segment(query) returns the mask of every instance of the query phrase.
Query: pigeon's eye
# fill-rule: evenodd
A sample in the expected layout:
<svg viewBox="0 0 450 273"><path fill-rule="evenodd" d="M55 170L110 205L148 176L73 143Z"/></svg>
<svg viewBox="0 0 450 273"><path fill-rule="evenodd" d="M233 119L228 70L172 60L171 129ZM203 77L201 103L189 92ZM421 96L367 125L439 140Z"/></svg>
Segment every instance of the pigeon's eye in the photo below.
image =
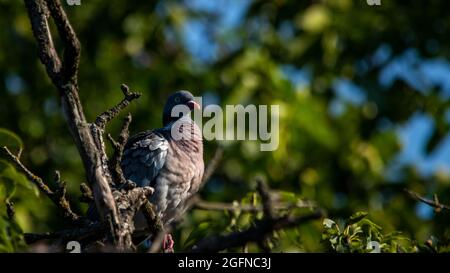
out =
<svg viewBox="0 0 450 273"><path fill-rule="evenodd" d="M180 98L178 97L176 97L175 100L176 103L180 103Z"/></svg>

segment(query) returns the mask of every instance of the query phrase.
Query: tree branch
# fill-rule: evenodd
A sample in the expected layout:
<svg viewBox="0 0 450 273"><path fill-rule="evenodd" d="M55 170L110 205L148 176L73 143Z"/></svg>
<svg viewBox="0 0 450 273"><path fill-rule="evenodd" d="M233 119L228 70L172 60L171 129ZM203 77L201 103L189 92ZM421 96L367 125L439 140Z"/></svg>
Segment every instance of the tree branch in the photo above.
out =
<svg viewBox="0 0 450 273"><path fill-rule="evenodd" d="M64 51L62 71L63 82L71 82L76 83L77 79L78 68L80 56L81 48L80 44L75 32L72 27L63 8L62 7L60 1L54 0L46 0L49 9L53 19L55 23L59 34L64 44Z"/></svg>
<svg viewBox="0 0 450 273"><path fill-rule="evenodd" d="M254 226L246 230L232 233L227 235L214 235L201 240L192 248L191 252L218 252L226 249L243 246L250 242L260 243L265 237L269 235L274 231L284 228L289 228L294 227L312 220L315 220L323 217L323 212L319 210L308 215L297 217L293 217L287 216L274 219L266 219L256 222Z"/></svg>
<svg viewBox="0 0 450 273"><path fill-rule="evenodd" d="M126 249L130 248L133 249L134 247L132 240L132 236L134 231L134 218L136 214L147 201L148 203L148 198L154 191L154 189L150 187L138 187L127 191L124 195L120 191L116 191L113 193L118 195L116 198L117 205L120 211L120 215L121 219L124 224L124 228L119 230L124 233L119 235L124 241L123 243L126 247Z"/></svg>
<svg viewBox="0 0 450 273"><path fill-rule="evenodd" d="M80 189L82 196L81 194L80 200L81 202L90 203L95 201L94 198L92 191L89 186L84 183L81 183L80 185Z"/></svg>
<svg viewBox="0 0 450 273"><path fill-rule="evenodd" d="M122 158L125 145L129 137L129 132L128 128L132 120L131 114L129 113L124 120L122 128L117 141L114 140L110 134L108 134L108 138L110 141L114 149L114 153L109 163L109 168L113 177L114 181L119 184L125 185L127 182L125 178L120 164Z"/></svg>
<svg viewBox="0 0 450 273"><path fill-rule="evenodd" d="M42 240L50 240L57 239L66 242L71 240L75 240L80 241L85 240L89 238L94 239L99 239L104 236L104 233L107 232L108 228L104 223L100 222L96 222L88 226L79 228L71 229L66 229L54 232L48 232L40 234L34 233L25 233L24 236L25 242L28 244L32 244Z"/></svg>
<svg viewBox="0 0 450 273"><path fill-rule="evenodd" d="M145 201L141 208L142 213L143 213L146 220L151 234L157 234L165 229L164 228L162 221L155 212L155 210L152 204L147 200Z"/></svg>
<svg viewBox="0 0 450 273"><path fill-rule="evenodd" d="M450 210L450 206L449 205L441 204L438 199L436 194L435 196L434 194L434 200L428 199L421 196L417 193L411 190L405 188L404 191L413 199L419 201L428 205L435 208L436 212L440 212L442 210Z"/></svg>
<svg viewBox="0 0 450 273"><path fill-rule="evenodd" d="M260 205L254 205L234 203L215 202L211 202L203 200L196 194L192 199L191 207L194 209L218 211L240 211L253 213L262 212L264 208ZM300 200L295 204L280 202L273 202L273 206L274 210L284 210L296 208L315 208L318 206L313 202Z"/></svg>
<svg viewBox="0 0 450 273"><path fill-rule="evenodd" d="M223 148L219 146L216 150L212 158L205 169L201 184L200 183L199 189L201 189L203 187L213 174L217 168L218 167L223 155Z"/></svg>
<svg viewBox="0 0 450 273"><path fill-rule="evenodd" d="M29 171L22 163L19 158L12 153L7 147L3 147L3 152L7 155L9 160L15 164L20 171L24 173L31 182L38 187L38 189L51 199L62 213L63 217L68 220L74 223L78 224L80 219L78 215L72 211L69 203L66 197L66 187L64 182L61 182L59 172L56 172L55 181L58 187L57 191L52 191L43 181L43 179Z"/></svg>
<svg viewBox="0 0 450 273"><path fill-rule="evenodd" d="M271 195L268 187L261 178L257 178L257 190L262 199L262 201L264 216L269 219L275 219L275 212L273 204L273 199Z"/></svg>
<svg viewBox="0 0 450 273"><path fill-rule="evenodd" d="M130 91L128 86L122 83L121 88L121 89L124 95L124 97L121 102L120 102L112 108L104 112L97 117L95 123L97 126L103 130L108 122L118 115L118 114L134 100L139 98L141 95L140 93L132 92ZM130 118L130 123L131 121L131 116Z"/></svg>
<svg viewBox="0 0 450 273"><path fill-rule="evenodd" d="M47 73L59 91L63 112L73 139L82 159L88 181L92 188L96 206L102 220L109 222L113 240L119 249L127 248L124 244L126 236L127 224L122 223L110 186L113 182L108 166L108 161L103 140L103 128L98 126L94 123L87 123L80 100L77 79L78 66L80 54L80 45L77 37L61 5L59 0L24 0L27 8L33 33L37 41L40 60L45 65ZM48 22L48 17L52 17L57 27L58 32L64 46L64 56L62 64L54 45ZM126 106L127 103L120 104Z"/></svg>
<svg viewBox="0 0 450 273"><path fill-rule="evenodd" d="M246 230L236 232L226 235L215 235L202 239L192 248L191 252L217 252L225 249L244 246L249 242L255 242L265 249L267 249L262 242L275 231L284 228L294 227L309 221L318 219L323 217L323 211L319 209L312 213L298 217L294 217L288 214L280 217L276 216L272 197L269 189L261 179L257 179L257 189L262 199L262 205L264 213L264 218L258 221L256 221L254 225Z"/></svg>
<svg viewBox="0 0 450 273"><path fill-rule="evenodd" d="M25 3L31 23L32 27L33 33L37 41L39 49L39 57L41 61L44 65L49 76L54 82L58 81L59 74L61 69L61 62L56 51L51 35L47 19L49 16L49 11L46 4L43 0L25 0Z"/></svg>

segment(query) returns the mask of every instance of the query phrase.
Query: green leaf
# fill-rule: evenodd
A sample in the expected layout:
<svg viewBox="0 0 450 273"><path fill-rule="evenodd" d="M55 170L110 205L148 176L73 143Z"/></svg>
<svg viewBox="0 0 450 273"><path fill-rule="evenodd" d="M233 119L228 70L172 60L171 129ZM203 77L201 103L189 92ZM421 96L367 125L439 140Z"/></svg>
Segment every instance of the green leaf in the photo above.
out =
<svg viewBox="0 0 450 273"><path fill-rule="evenodd" d="M362 212L357 212L352 215L349 219L347 225L350 225L356 223L360 221L368 215L368 213L366 212L360 211Z"/></svg>
<svg viewBox="0 0 450 273"><path fill-rule="evenodd" d="M371 230L378 231L378 232L382 230L382 228L378 225L368 219L362 219L359 224L362 226L368 226Z"/></svg>

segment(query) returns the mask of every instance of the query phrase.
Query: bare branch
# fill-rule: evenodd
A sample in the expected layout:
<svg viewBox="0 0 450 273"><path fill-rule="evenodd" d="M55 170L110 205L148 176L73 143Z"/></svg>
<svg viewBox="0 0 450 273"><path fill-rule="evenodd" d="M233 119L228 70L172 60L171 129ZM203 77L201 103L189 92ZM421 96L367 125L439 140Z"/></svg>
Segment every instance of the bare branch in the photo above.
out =
<svg viewBox="0 0 450 273"><path fill-rule="evenodd" d="M13 220L15 215L15 212L14 203L8 199L6 201L5 199L6 209L7 215L9 220Z"/></svg>
<svg viewBox="0 0 450 273"><path fill-rule="evenodd" d="M436 195L434 196L434 200L428 199L421 196L417 193L411 190L405 188L404 191L412 198L416 200L426 204L434 208L435 208L436 212L440 212L442 210L450 210L450 206L449 205L441 204L438 199Z"/></svg>
<svg viewBox="0 0 450 273"><path fill-rule="evenodd" d="M232 203L216 202L211 202L203 200L196 194L192 199L192 203L191 207L194 209L218 211L238 211L254 213L261 212L263 211L263 206L259 205L241 204L237 202ZM273 202L272 206L273 206L274 210L287 210L297 208L316 208L317 206L315 203L307 201L302 200L298 200L298 202L294 204L283 202Z"/></svg>
<svg viewBox="0 0 450 273"><path fill-rule="evenodd" d="M80 188L80 190L82 194L80 198L80 201L87 203L95 202L94 201L94 197L92 191L88 185L84 183L81 183Z"/></svg>
<svg viewBox="0 0 450 273"><path fill-rule="evenodd" d="M108 122L118 115L122 110L130 104L130 102L140 97L141 95L140 93L132 92L130 91L128 86L122 83L121 88L123 93L125 97L123 98L121 102L120 102L112 108L104 112L97 117L95 123L97 126L103 130Z"/></svg>
<svg viewBox="0 0 450 273"><path fill-rule="evenodd" d="M270 193L270 189L265 184L262 179L258 178L257 181L257 189L262 199L264 215L263 219L256 221L254 225L246 230L236 232L226 235L214 235L202 239L192 248L192 252L217 252L225 249L244 246L249 242L255 242L260 245L260 247L266 251L270 250L266 246L264 242L274 231L286 228L294 227L309 221L321 218L324 214L322 210L318 209L312 213L299 217L295 217L289 214L279 217L275 215L275 208L273 199Z"/></svg>
<svg viewBox="0 0 450 273"><path fill-rule="evenodd" d="M154 189L150 187L138 187L127 191L124 195L119 191L113 192L118 195L116 199L117 205L120 211L120 215L123 226L123 228L119 231L124 233L119 235L121 239L122 237L124 249L133 249L134 247L132 240L132 235L134 231L134 218L136 214L140 209L142 205L148 201L148 197L154 192Z"/></svg>
<svg viewBox="0 0 450 273"><path fill-rule="evenodd" d="M125 145L129 137L129 132L128 128L132 120L131 114L129 113L124 120L122 128L117 141L114 140L111 135L108 134L108 138L111 142L114 149L114 153L109 163L109 168L112 175L115 183L124 185L127 182L124 176L120 163L122 158Z"/></svg>
<svg viewBox="0 0 450 273"><path fill-rule="evenodd" d="M211 202L203 201L200 197L196 195L193 199L192 209L208 210L227 211L238 211L250 212L254 213L262 211L262 206L244 205L240 204L236 202L236 203Z"/></svg>
<svg viewBox="0 0 450 273"><path fill-rule="evenodd" d="M217 252L226 249L243 246L250 242L254 242L258 243L269 235L274 231L284 228L289 228L294 227L312 220L315 220L323 217L323 212L319 210L308 215L297 217L293 217L287 216L275 219L264 219L258 222L256 222L254 226L246 230L232 233L231 234L219 236L215 235L202 239L193 247L192 252Z"/></svg>
<svg viewBox="0 0 450 273"><path fill-rule="evenodd" d="M164 227L162 221L155 212L155 210L152 204L147 200L144 203L141 208L142 213L143 213L146 220L151 234L156 234L164 230Z"/></svg>
<svg viewBox="0 0 450 273"><path fill-rule="evenodd" d="M107 159L100 130L95 126L87 123L79 97L77 79L77 72L80 50L79 42L61 5L59 0L24 0L27 8L34 35L38 43L38 49L41 62L45 65L47 73L59 91L62 107L70 132L82 159L88 180L93 189L96 204L101 218L111 222L111 229L116 238L122 234L118 229L122 228L118 214L117 208L110 188L111 178L107 168ZM54 20L65 48L64 64L62 65L54 46L48 22L49 15ZM118 237L119 245L122 241Z"/></svg>
<svg viewBox="0 0 450 273"><path fill-rule="evenodd" d="M72 240L76 240L78 241L85 240L89 238L93 240L102 238L109 227L100 222L96 222L88 226L79 228L71 229L66 229L54 232L49 232L40 234L32 233L25 233L24 236L25 242L28 244L32 244L38 241L45 240L56 239L61 240L64 242Z"/></svg>
<svg viewBox="0 0 450 273"><path fill-rule="evenodd" d="M53 82L57 82L61 68L61 62L56 51L51 35L47 19L49 16L49 11L46 4L43 0L25 0L25 2L28 12L29 17L31 22L33 33L36 38L38 44L39 50L39 57L41 61L45 66L47 72L49 76L53 81Z"/></svg>
<svg viewBox="0 0 450 273"><path fill-rule="evenodd" d="M40 190L48 196L50 197L54 194L47 185L43 183L43 180L39 177L35 175L24 166L21 162L18 157L16 157L6 146L2 147L2 148L5 153L8 157L10 161L14 163L27 177L30 181L36 185Z"/></svg>
<svg viewBox="0 0 450 273"><path fill-rule="evenodd" d="M273 205L273 200L268 187L261 178L257 178L257 190L262 199L263 209L265 217L269 218L270 219L275 219L275 213Z"/></svg>
<svg viewBox="0 0 450 273"><path fill-rule="evenodd" d="M219 146L216 150L212 158L205 169L201 184L200 184L199 188L202 188L210 178L218 167L223 155L223 148Z"/></svg>
<svg viewBox="0 0 450 273"><path fill-rule="evenodd" d="M40 177L34 174L25 167L19 159L18 157L13 154L7 147L3 147L3 150L8 157L10 161L14 163L20 171L24 173L31 182L37 186L39 190L49 197L62 213L64 218L69 220L75 223L79 222L80 218L77 214L72 211L69 203L65 195L66 191L65 185L60 180L59 172L57 172L56 181L59 188L55 192L50 189L43 181Z"/></svg>
<svg viewBox="0 0 450 273"><path fill-rule="evenodd" d="M62 72L63 82L71 82L76 83L77 79L78 68L80 56L81 47L78 39L75 32L70 24L66 14L63 9L61 5L60 1L54 0L46 0L47 5L50 11L52 17L56 25L59 35L63 42L64 46L64 52L62 68Z"/></svg>

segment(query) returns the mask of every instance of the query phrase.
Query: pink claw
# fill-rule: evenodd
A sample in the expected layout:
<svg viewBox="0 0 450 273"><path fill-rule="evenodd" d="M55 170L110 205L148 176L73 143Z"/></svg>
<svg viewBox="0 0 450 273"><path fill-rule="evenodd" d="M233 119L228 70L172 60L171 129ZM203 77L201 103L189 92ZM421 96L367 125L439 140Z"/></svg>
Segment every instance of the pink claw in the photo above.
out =
<svg viewBox="0 0 450 273"><path fill-rule="evenodd" d="M166 253L174 253L174 248L173 250L174 244L174 242L172 238L171 234L165 234L163 242L163 252Z"/></svg>

